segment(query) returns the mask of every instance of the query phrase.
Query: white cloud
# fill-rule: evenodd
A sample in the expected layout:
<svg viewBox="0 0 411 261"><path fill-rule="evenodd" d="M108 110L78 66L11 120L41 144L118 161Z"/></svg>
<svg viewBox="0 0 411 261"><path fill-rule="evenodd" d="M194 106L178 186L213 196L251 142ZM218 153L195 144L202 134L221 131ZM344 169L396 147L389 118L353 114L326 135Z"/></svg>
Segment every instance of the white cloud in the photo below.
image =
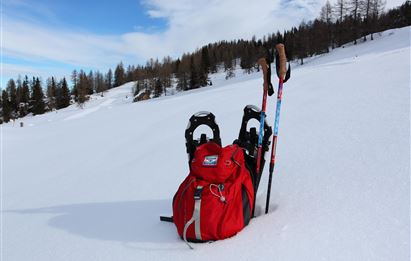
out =
<svg viewBox="0 0 411 261"><path fill-rule="evenodd" d="M8 56L33 60L36 61L49 60L76 65L94 67L105 66L110 63L113 59L121 60L121 58L127 54L121 51L122 49L119 37L111 36L102 36L90 34L65 31L44 27L23 22L15 21L7 16L3 24L3 39L2 43L3 53Z"/></svg>
<svg viewBox="0 0 411 261"><path fill-rule="evenodd" d="M165 18L168 22L168 27L166 31L155 35L144 36L136 33L130 33L128 37L139 43L144 39L142 46L148 46L140 50L148 54L147 58L151 57L162 56L169 54L174 57L179 56L184 52L190 52L203 45L220 40L230 40L242 38L250 39L254 35L261 37L270 33L274 33L278 30L282 31L300 23L304 19L311 19L318 15L319 11L325 0L314 1L298 0L261 0L255 1L223 0L199 0L195 1L183 0L170 1L166 0L145 0L145 4L149 9L147 13L154 18Z"/></svg>
<svg viewBox="0 0 411 261"><path fill-rule="evenodd" d="M187 0L145 0L144 3L147 8L147 14L153 18L159 18L167 20L167 27L164 31L152 33L142 32L131 32L120 35L99 35L94 33L73 31L66 28L59 28L54 25L50 25L28 22L23 19L17 20L9 15L4 15L2 48L4 55L38 62L45 61L54 61L66 64L70 64L75 68L84 67L105 70L116 65L120 60L125 63L140 64L151 58L161 58L167 55L177 57L186 52L191 52L205 44L221 40L229 40L243 38L249 39L254 35L260 37L278 30L282 31L300 23L303 19L308 20L315 18L319 14L319 10L326 0L257 0L253 1L237 0L199 0L195 1Z"/></svg>

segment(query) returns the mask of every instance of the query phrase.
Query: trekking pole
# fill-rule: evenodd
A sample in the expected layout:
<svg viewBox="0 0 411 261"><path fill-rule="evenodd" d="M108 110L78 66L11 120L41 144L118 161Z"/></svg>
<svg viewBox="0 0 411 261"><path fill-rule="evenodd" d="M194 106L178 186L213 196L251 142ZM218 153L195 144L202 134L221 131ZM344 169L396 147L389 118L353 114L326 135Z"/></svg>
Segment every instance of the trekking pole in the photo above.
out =
<svg viewBox="0 0 411 261"><path fill-rule="evenodd" d="M270 163L269 170L269 177L266 203L265 214L267 214L269 209L270 193L271 190L272 176L274 170L276 151L278 132L280 114L281 106L282 93L283 83L289 79L290 75L290 68L288 65L288 71L286 67L287 60L285 52L284 44L277 44L276 47L277 51L276 64L276 68L279 81L277 96L276 112L275 116L273 137L273 141L272 146Z"/></svg>
<svg viewBox="0 0 411 261"><path fill-rule="evenodd" d="M260 176L260 170L261 166L260 166L262 150L262 145L264 133L264 125L266 114L265 115L266 107L266 103L268 90L269 86L268 71L268 65L266 59L267 58L259 58L258 62L262 68L263 74L263 96L261 113L260 120L260 126L258 140L257 149L257 153L256 172L257 176Z"/></svg>
<svg viewBox="0 0 411 261"><path fill-rule="evenodd" d="M261 67L263 72L263 97L261 113L260 122L260 126L257 147L257 155L256 172L258 176L261 171L261 157L263 148L262 147L263 140L264 134L264 129L266 114L266 105L267 93L270 97L274 94L274 90L271 81L271 55L269 50L267 50L267 57L258 59L258 63Z"/></svg>
<svg viewBox="0 0 411 261"><path fill-rule="evenodd" d="M259 184L261 177L261 165L263 149L267 149L262 146L264 135L265 117L267 94L271 96L274 92L271 82L271 73L270 60L267 58L260 58L258 61L262 69L263 73L263 96L261 113L260 120L260 126L257 146L257 150L256 173L256 177L254 181L254 191L255 195L254 200L254 207L252 212L252 216L254 216L254 212L256 204L256 196Z"/></svg>

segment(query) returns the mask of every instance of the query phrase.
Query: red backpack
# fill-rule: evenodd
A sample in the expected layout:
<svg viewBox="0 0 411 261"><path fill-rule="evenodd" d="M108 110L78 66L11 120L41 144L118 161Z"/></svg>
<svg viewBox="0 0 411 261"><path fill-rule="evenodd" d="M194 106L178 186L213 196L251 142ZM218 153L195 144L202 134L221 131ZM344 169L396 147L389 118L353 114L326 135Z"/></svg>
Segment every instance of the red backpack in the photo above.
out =
<svg viewBox="0 0 411 261"><path fill-rule="evenodd" d="M254 190L250 173L246 167L242 148L235 144L227 146L223 148L216 143L211 141L197 147L191 162L191 169L190 173L179 187L173 199L173 220L177 228L178 234L186 241L200 242L205 241L213 241L230 237L236 234L249 223L252 213L254 201Z"/></svg>
<svg viewBox="0 0 411 261"><path fill-rule="evenodd" d="M185 132L186 146L190 170L189 174L181 184L173 198L173 217L160 216L160 220L174 223L180 236L187 242L202 242L219 240L233 236L245 227L254 215L255 198L264 164L264 155L269 146L269 138L272 133L271 127L264 120L264 132L262 146L262 155L260 163L260 173L256 173L256 162L258 134L255 127L248 129L250 120L260 120L261 111L255 106L249 105L244 108L244 113L238 139L231 145L222 148L221 143L219 128L215 121L215 116L209 112L199 112L191 117ZM212 130L213 137L209 138L203 133L199 139L193 139L195 129L204 124Z"/></svg>

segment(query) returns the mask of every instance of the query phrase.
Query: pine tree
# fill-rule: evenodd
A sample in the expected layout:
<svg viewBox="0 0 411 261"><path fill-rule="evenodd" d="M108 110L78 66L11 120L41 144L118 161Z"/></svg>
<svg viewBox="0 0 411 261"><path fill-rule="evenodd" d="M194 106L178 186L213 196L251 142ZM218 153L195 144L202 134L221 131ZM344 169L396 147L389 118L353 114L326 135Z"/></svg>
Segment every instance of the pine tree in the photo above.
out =
<svg viewBox="0 0 411 261"><path fill-rule="evenodd" d="M136 96L140 93L140 91L142 88L142 82L143 81L140 80L136 81L136 82L133 88L133 95Z"/></svg>
<svg viewBox="0 0 411 261"><path fill-rule="evenodd" d="M39 78L36 78L34 81L33 91L32 96L33 104L32 111L34 115L43 114L45 111L44 95Z"/></svg>
<svg viewBox="0 0 411 261"><path fill-rule="evenodd" d="M22 83L21 91L20 95L19 117L23 117L28 114L29 104L30 98L30 94L29 83L27 75L26 75Z"/></svg>
<svg viewBox="0 0 411 261"><path fill-rule="evenodd" d="M377 32L379 24L377 23L379 22L378 19L384 9L386 2L382 0L372 0L371 3L371 21L370 25L371 35L371 40L373 40L373 33Z"/></svg>
<svg viewBox="0 0 411 261"><path fill-rule="evenodd" d="M335 41L332 35L332 7L329 1L330 0L327 0L324 6L322 7L320 15L320 19L324 22L326 23L327 27L327 33L326 31L328 46L331 42L331 46L333 50L335 46ZM328 53L328 49L327 47L327 51Z"/></svg>
<svg viewBox="0 0 411 261"><path fill-rule="evenodd" d="M9 102L11 109L11 117L16 119L18 110L17 91L15 81L12 79L10 79L7 84L7 88L6 89L8 93L9 98Z"/></svg>
<svg viewBox="0 0 411 261"><path fill-rule="evenodd" d="M163 88L164 95L167 95L167 88L172 86L172 70L173 72L172 58L169 56L165 56L167 57L164 57L162 65L160 66L160 70L159 75L161 79Z"/></svg>
<svg viewBox="0 0 411 261"><path fill-rule="evenodd" d="M298 50L296 54L298 59L300 59L300 64L303 65L304 61L303 62L303 58L307 57L307 55L309 47L308 35L309 35L307 27L309 26L304 22L302 22L299 27L298 29L297 46L297 50Z"/></svg>
<svg viewBox="0 0 411 261"><path fill-rule="evenodd" d="M22 92L23 88L22 87L22 83L21 76L19 75L16 81L16 86L17 86L16 90L17 94L17 117L21 117L20 111L22 96ZM1 94L0 96L1 98Z"/></svg>
<svg viewBox="0 0 411 261"><path fill-rule="evenodd" d="M82 105L86 102L87 98L88 86L89 82L88 81L87 76L83 70L80 70L79 74L78 75L77 92L76 101L77 101L79 106L82 107L84 106Z"/></svg>
<svg viewBox="0 0 411 261"><path fill-rule="evenodd" d="M208 52L212 54L209 55L210 59L210 72L212 73L216 73L218 71L217 66L217 60L216 53L214 49L213 49Z"/></svg>
<svg viewBox="0 0 411 261"><path fill-rule="evenodd" d="M71 77L71 78L73 85L72 90L72 94L76 97L78 97L78 90L77 90L79 78L78 74L76 70L73 70Z"/></svg>
<svg viewBox="0 0 411 261"><path fill-rule="evenodd" d="M12 109L10 103L8 94L6 90L3 90L2 93L2 107L3 121L5 122L9 122L11 118L11 113Z"/></svg>
<svg viewBox="0 0 411 261"><path fill-rule="evenodd" d="M103 95L103 93L107 90L107 86L105 81L104 80L103 74L101 74L98 70L95 74L95 90L97 93L101 93L102 97Z"/></svg>
<svg viewBox="0 0 411 261"><path fill-rule="evenodd" d="M345 28L344 19L348 12L348 9L347 0L337 0L337 1L334 7L334 11L337 18L336 25L336 38L337 46L340 47L344 42L345 35L347 32L347 28Z"/></svg>
<svg viewBox="0 0 411 261"><path fill-rule="evenodd" d="M230 78L235 77L235 75L233 63L233 56L231 52L228 51L224 53L223 61L224 63L224 67L226 74L225 78L226 80Z"/></svg>
<svg viewBox="0 0 411 261"><path fill-rule="evenodd" d="M189 76L187 72L188 70L185 69L186 65L182 61L177 71L177 89L181 91L184 91L189 89ZM187 67L189 67L188 65Z"/></svg>
<svg viewBox="0 0 411 261"><path fill-rule="evenodd" d="M175 61L174 66L175 66L174 69L177 80L177 87L176 85L177 90L184 90L183 81L183 73L184 73L182 69L182 63L180 59L179 58Z"/></svg>
<svg viewBox="0 0 411 261"><path fill-rule="evenodd" d="M87 82L86 86L87 84L86 90L87 88L87 93L88 95L92 95L94 93L95 87L95 83L94 78L93 71L90 70L89 75L88 73L86 80L87 78Z"/></svg>
<svg viewBox="0 0 411 261"><path fill-rule="evenodd" d="M116 87L121 85L125 83L125 73L124 69L123 64L121 61L117 66L114 73L114 86Z"/></svg>
<svg viewBox="0 0 411 261"><path fill-rule="evenodd" d="M209 52L207 46L204 46L201 50L201 66L204 73L208 74L210 71L210 65Z"/></svg>
<svg viewBox="0 0 411 261"><path fill-rule="evenodd" d="M162 93L163 90L161 80L159 79L157 79L155 84L154 93L154 97L160 97Z"/></svg>
<svg viewBox="0 0 411 261"><path fill-rule="evenodd" d="M29 82L27 75L26 74L24 81L23 79L22 87L22 91L21 102L28 103L30 99L30 95Z"/></svg>
<svg viewBox="0 0 411 261"><path fill-rule="evenodd" d="M361 0L350 0L349 5L350 3L349 8L351 15L353 18L353 25L351 29L352 34L352 38L354 38L354 44L357 44L357 40L359 32L358 31L359 27L358 24L361 16L360 13L360 8Z"/></svg>
<svg viewBox="0 0 411 261"><path fill-rule="evenodd" d="M71 101L70 92L65 78L63 78L60 82L58 91L57 102L57 108L60 109L67 107L70 105L70 99Z"/></svg>
<svg viewBox="0 0 411 261"><path fill-rule="evenodd" d="M113 86L113 74L111 69L109 69L106 75L105 81L106 83L107 89L111 89Z"/></svg>
<svg viewBox="0 0 411 261"><path fill-rule="evenodd" d="M194 58L195 57L191 56L190 63L190 89L195 89L200 87L200 85L198 73L197 69L194 63Z"/></svg>
<svg viewBox="0 0 411 261"><path fill-rule="evenodd" d="M201 51L201 56L199 72L199 84L202 88L203 87L208 85L208 79L209 81L208 75L210 68L210 64L207 47L203 47Z"/></svg>
<svg viewBox="0 0 411 261"><path fill-rule="evenodd" d="M134 66L128 65L127 68L125 75L125 82L128 82L133 81L133 73L135 69Z"/></svg>
<svg viewBox="0 0 411 261"><path fill-rule="evenodd" d="M56 104L57 86L54 77L52 77L47 80L47 90L48 106L50 110L56 109Z"/></svg>
<svg viewBox="0 0 411 261"><path fill-rule="evenodd" d="M253 48L248 45L246 45L241 55L241 59L240 64L241 68L248 74L252 72L253 70L254 65L253 61L254 59L252 51Z"/></svg>

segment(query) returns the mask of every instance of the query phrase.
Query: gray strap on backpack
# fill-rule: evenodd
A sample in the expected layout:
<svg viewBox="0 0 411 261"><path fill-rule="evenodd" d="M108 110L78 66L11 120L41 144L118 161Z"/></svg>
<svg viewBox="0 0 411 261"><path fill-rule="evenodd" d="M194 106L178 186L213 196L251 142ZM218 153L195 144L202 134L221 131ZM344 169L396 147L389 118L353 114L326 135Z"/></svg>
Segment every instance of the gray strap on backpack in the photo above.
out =
<svg viewBox="0 0 411 261"><path fill-rule="evenodd" d="M190 249L194 249L193 248L189 243L187 240L186 234L189 227L193 222L195 226L195 235L197 240L202 240L201 234L200 221L201 198L201 195L203 190L203 186L197 186L194 194L194 198L195 202L194 205L194 209L192 217L185 225L184 227L183 238L186 243L190 248Z"/></svg>

